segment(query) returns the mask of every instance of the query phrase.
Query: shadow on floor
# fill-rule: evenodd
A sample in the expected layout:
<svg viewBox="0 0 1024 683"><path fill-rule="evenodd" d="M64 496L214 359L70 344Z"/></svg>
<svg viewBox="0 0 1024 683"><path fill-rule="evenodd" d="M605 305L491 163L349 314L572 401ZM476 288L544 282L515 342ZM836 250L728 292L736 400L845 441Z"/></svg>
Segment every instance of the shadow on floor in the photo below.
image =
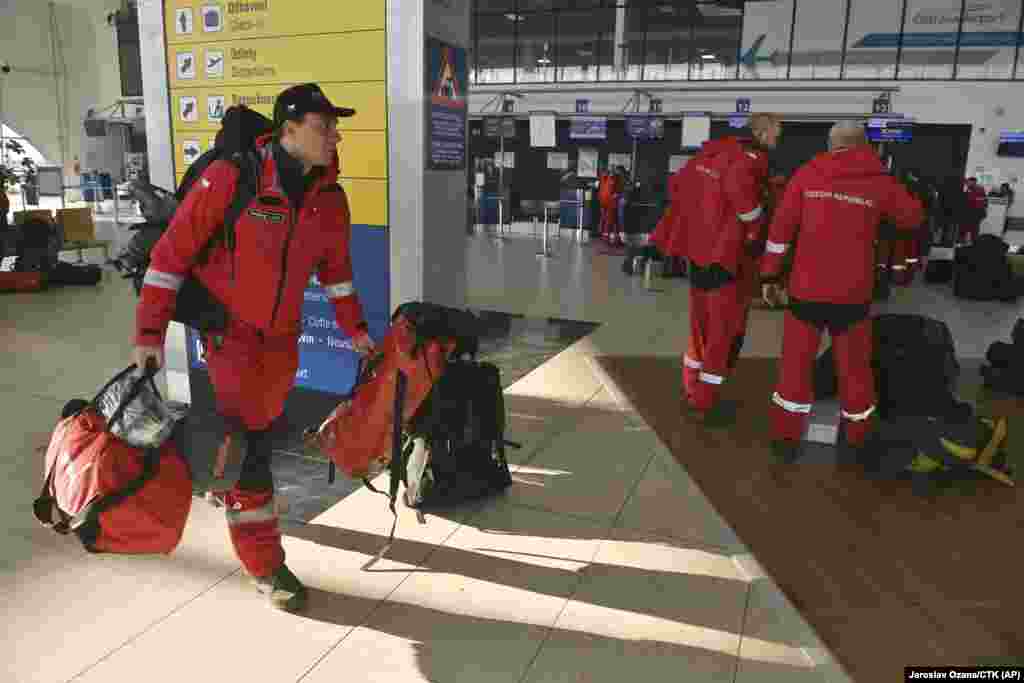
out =
<svg viewBox="0 0 1024 683"><path fill-rule="evenodd" d="M1024 519L1019 491L990 480L977 480L972 494L925 499L914 494L908 482L871 480L857 464L809 462L786 468L771 463L768 427L769 400L775 384L777 360L741 358L726 390L739 404L739 418L730 429L712 430L683 423L674 407L679 396L678 361L664 357L603 357L599 362L793 603L857 680L889 680L910 661L941 661L967 665L984 656L1009 657L1024 650L1024 641L1017 628L1024 596L1009 587L1019 584L1020 546L1006 541L1017 536ZM989 403L987 409L999 414L1021 414L1020 405ZM979 559L996 553L999 559L981 563Z"/></svg>

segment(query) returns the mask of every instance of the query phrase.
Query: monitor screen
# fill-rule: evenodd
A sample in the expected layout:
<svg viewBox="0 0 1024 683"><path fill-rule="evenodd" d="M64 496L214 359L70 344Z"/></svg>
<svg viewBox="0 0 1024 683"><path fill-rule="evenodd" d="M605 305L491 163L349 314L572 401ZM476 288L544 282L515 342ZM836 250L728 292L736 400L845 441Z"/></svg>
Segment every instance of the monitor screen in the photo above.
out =
<svg viewBox="0 0 1024 683"><path fill-rule="evenodd" d="M997 151L997 155L1003 157L1024 157L1024 130L1020 131L1003 131L1000 135Z"/></svg>
<svg viewBox="0 0 1024 683"><path fill-rule="evenodd" d="M866 128L868 139L873 142L910 142L913 137L913 121L905 118L880 118L869 119Z"/></svg>
<svg viewBox="0 0 1024 683"><path fill-rule="evenodd" d="M664 138L664 119L659 116L637 115L631 115L626 117L626 126L627 136L635 139L639 141L650 140L660 140Z"/></svg>
<svg viewBox="0 0 1024 683"><path fill-rule="evenodd" d="M607 119L603 117L589 117L575 116L570 119L570 139L581 140L604 140L607 136Z"/></svg>

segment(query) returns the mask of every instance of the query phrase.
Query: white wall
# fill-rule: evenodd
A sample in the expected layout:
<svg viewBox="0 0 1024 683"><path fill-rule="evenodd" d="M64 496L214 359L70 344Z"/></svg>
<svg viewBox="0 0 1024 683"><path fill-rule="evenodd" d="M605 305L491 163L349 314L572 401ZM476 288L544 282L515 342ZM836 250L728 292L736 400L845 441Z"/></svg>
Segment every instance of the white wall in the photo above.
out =
<svg viewBox="0 0 1024 683"><path fill-rule="evenodd" d="M9 126L28 138L52 164L61 164L60 130L64 130L66 158L69 162L81 154L82 121L88 108L111 105L120 95L120 80L114 28L106 24L106 15L120 6L120 0L65 0L56 4L58 32L67 74L58 80L66 103L62 124L57 112L57 85L54 78L50 36L50 4L42 0L8 0L0 3L0 61L8 61L13 68L10 74L0 76L1 115Z"/></svg>

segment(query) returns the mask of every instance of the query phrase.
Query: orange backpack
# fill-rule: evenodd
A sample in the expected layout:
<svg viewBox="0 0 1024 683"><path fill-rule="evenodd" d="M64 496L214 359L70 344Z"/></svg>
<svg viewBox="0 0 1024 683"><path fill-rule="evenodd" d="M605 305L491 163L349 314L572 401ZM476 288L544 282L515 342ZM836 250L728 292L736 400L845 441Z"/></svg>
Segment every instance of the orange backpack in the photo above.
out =
<svg viewBox="0 0 1024 683"><path fill-rule="evenodd" d="M455 341L446 339L428 340L418 346L416 331L410 322L400 315L393 323L376 356L363 368L351 399L343 402L332 412L315 433L309 435L316 447L329 456L331 462L351 478L364 478L390 464L394 449L400 442L401 433L394 433L410 421L434 385L442 377L450 352L455 348Z"/></svg>

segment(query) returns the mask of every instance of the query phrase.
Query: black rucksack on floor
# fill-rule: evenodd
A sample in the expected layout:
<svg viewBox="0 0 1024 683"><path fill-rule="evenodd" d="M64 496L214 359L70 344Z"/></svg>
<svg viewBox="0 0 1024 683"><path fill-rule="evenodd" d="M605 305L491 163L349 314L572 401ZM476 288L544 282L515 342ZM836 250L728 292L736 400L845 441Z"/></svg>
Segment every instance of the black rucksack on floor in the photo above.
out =
<svg viewBox="0 0 1024 683"><path fill-rule="evenodd" d="M407 431L409 440L402 454L406 457L412 452L412 438L423 438L429 447L429 462L420 486L418 501L406 501L409 506L422 510L439 509L496 494L511 486L512 480L505 453L506 446L520 447L504 438L506 416L499 369L494 364L470 360L453 360L448 365L443 376L427 397Z"/></svg>
<svg viewBox="0 0 1024 683"><path fill-rule="evenodd" d="M929 260L924 275L925 282L932 284L945 284L949 283L953 280L954 266L953 261L949 260Z"/></svg>
<svg viewBox="0 0 1024 683"><path fill-rule="evenodd" d="M16 257L13 269L16 272L38 272L49 274L59 261L58 257L61 240L56 226L49 221L37 218L30 218L18 227L20 234L16 249Z"/></svg>
<svg viewBox="0 0 1024 683"><path fill-rule="evenodd" d="M983 301L1015 301L1022 292L1021 282L1014 274L1008 258L1009 245L998 236L985 234L978 237L972 245L955 250L955 258L953 292L955 297Z"/></svg>
<svg viewBox="0 0 1024 683"><path fill-rule="evenodd" d="M986 354L987 365L983 366L980 370L985 386L996 391L1020 396L1024 394L1024 319L1019 319L1015 325L1011 337L1011 343L997 341L991 344Z"/></svg>
<svg viewBox="0 0 1024 683"><path fill-rule="evenodd" d="M928 495L936 493L941 488L959 481L989 478L1014 487L1014 472L1008 448L1009 425L1005 418L994 419L977 417L970 408L954 420L924 417L902 417L880 424L859 452L859 459L869 475L881 478L907 478L912 481L917 492Z"/></svg>
<svg viewBox="0 0 1024 683"><path fill-rule="evenodd" d="M944 417L952 418L962 414L966 406L955 399L954 389L960 370L951 333L944 322L923 316L908 314L884 314L873 318L873 349L872 364L878 401L878 414L883 419L908 416ZM833 350L829 348L817 361L815 369L815 383L816 395L819 399L835 397L838 392Z"/></svg>

